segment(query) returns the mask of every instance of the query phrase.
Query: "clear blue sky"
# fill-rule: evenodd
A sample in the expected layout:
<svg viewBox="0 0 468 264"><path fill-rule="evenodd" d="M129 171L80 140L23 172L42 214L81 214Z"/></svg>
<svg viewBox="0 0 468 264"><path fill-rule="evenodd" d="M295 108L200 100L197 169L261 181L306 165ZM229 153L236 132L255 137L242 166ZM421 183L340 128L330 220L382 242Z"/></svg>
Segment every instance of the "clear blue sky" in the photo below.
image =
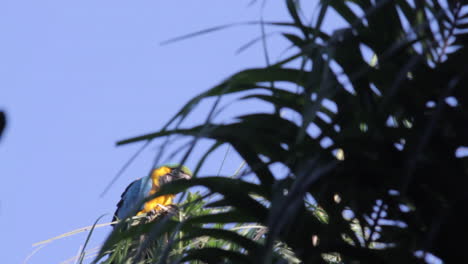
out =
<svg viewBox="0 0 468 264"><path fill-rule="evenodd" d="M155 146L148 148L115 184L103 198L98 197L118 170L138 148L138 144L116 148L114 143L118 140L157 130L190 98L216 84L242 68L266 65L260 44L239 55L233 55L236 49L260 34L260 26L238 27L164 46L158 45L161 41L212 26L226 23L256 20L260 14L260 3L248 8L249 1L155 1L88 0L72 1L46 0L4 0L0 4L0 108L7 112L8 120L7 129L0 143L0 260L4 263L21 263L33 250L33 243L91 224L102 214L109 214L103 221L109 221L122 192L130 181L147 173L155 152ZM53 242L36 253L27 263L59 263L75 255L86 238L84 233ZM270 1L265 8L265 20L288 20L283 1ZM220 151L208 162L201 174L216 174L224 152ZM223 174L232 174L241 161L232 153L223 168ZM97 231L89 248L99 245L111 229L104 228ZM270 47L275 59L286 43L273 38ZM204 118L202 109L188 124L200 123ZM259 110L255 104L249 104L248 110ZM189 160L187 165L194 167L196 154L193 159ZM234 114L241 109L232 109L228 113Z"/></svg>

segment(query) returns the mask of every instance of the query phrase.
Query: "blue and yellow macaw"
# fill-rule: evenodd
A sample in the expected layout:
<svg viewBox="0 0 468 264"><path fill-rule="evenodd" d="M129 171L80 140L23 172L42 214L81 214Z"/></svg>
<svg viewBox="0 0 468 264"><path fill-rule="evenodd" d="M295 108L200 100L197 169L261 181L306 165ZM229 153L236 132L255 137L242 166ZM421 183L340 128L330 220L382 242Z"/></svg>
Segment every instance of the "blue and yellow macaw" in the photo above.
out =
<svg viewBox="0 0 468 264"><path fill-rule="evenodd" d="M167 164L153 170L150 175L133 181L125 190L122 195L121 199L117 205L117 209L114 215L113 221L117 220L121 220L129 217L131 213L135 212L136 207L149 197L153 195L160 190L161 186L172 181L182 179L189 179L192 177L192 173L186 166L182 166L178 164ZM136 214L137 215L148 213L155 213L165 211L168 206L172 204L175 195L170 194L157 197L146 202L139 208Z"/></svg>

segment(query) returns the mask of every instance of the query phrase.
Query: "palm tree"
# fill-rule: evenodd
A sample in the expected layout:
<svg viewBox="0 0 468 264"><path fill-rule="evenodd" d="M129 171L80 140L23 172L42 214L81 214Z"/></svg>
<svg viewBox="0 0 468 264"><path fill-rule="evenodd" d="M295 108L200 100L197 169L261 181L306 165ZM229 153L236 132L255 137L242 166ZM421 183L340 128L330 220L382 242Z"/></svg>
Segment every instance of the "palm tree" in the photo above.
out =
<svg viewBox="0 0 468 264"><path fill-rule="evenodd" d="M211 190L204 196L190 192L178 218L167 218L111 234L95 261L100 261L108 253L120 254L121 263L141 261L127 254L128 245L142 233L148 234L148 242L158 241L166 234L170 234L168 240L150 248L153 257L142 262L159 263L192 261L242 263L366 263L416 263L438 258L447 263L468 263L465 247L456 238L465 239L468 231L462 212L466 211L468 182L468 161L462 146L468 146L467 80L468 76L468 4L463 1L411 0L320 1L312 21L307 24L302 14L312 10L301 10L299 1L284 0L291 18L291 22L261 22L263 26L284 28L283 36L290 41L294 54L263 68L247 69L232 75L223 82L192 99L158 132L117 142L121 145L175 135L191 136L194 142L202 138L211 139L213 144L200 159L195 176L208 155L224 144L230 144L248 165L235 177L197 177L187 182L175 182L164 187L161 194L182 191L194 186L203 186ZM211 116L198 126L182 130L180 125L191 111L206 98L219 98L228 95L239 95L239 101L255 99L271 104L276 110L270 113L254 113L238 116L237 120L226 124L213 123ZM328 34L321 30L325 15L332 9L348 23L347 27ZM280 164L288 169L286 175L271 169L271 164ZM313 126L320 131L318 136L311 136ZM212 113L218 113L222 107L216 103ZM217 197L214 202L205 202L209 195ZM143 247L155 244L145 243L136 246ZM292 111L297 118L289 118ZM252 175L256 180L246 180Z"/></svg>

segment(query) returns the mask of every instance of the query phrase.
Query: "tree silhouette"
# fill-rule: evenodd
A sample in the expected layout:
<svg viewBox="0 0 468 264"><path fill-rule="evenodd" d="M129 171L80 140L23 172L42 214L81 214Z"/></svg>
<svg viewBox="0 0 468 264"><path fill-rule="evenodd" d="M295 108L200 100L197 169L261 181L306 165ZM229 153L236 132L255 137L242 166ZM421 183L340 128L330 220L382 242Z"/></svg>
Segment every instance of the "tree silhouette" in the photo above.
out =
<svg viewBox="0 0 468 264"><path fill-rule="evenodd" d="M158 132L117 142L121 145L175 135L191 137L196 141L203 138L213 142L195 171L196 176L207 156L224 144L230 144L248 165L237 177L198 177L186 182L178 182L165 186L160 194L182 191L192 186L205 186L217 199L206 204L201 197L191 194L190 199L180 207L184 217L161 220L112 233L96 261L111 251L123 261L139 262L121 245L135 243L132 238L146 232L149 241L158 241L166 233L172 234L167 242L153 248L146 243L136 245L154 252L153 261L192 261L242 263L425 263L427 256L434 255L447 263L468 263L463 240L468 234L465 216L468 193L468 159L455 153L463 146L468 146L467 80L468 76L468 5L462 1L413 0L349 1L320 1L312 23L305 23L302 14L298 1L285 0L292 22L263 22L264 26L284 27L283 36L291 42L293 54L264 68L247 69L232 75L223 82L192 99ZM214 123L210 115L200 126L184 129L180 126L197 105L207 98L220 98L228 95L237 96L239 101L256 99L272 105L276 111L238 116L235 121L226 124ZM332 9L348 23L347 27L328 34L321 30L325 14ZM275 163L287 168L287 173L281 173L271 168ZM212 111L219 116L223 106L216 104ZM310 134L312 126L320 131L318 136ZM254 176L256 180L248 180L248 176Z"/></svg>

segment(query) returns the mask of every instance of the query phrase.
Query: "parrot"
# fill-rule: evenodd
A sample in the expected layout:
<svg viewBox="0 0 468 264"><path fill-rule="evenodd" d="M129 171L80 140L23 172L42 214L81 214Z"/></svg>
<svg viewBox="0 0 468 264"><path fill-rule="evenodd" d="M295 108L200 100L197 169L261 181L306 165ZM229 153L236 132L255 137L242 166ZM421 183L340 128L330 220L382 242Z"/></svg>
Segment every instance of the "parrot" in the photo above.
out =
<svg viewBox="0 0 468 264"><path fill-rule="evenodd" d="M121 220L129 217L131 213L135 212L136 207L146 199L159 191L162 185L175 180L184 179L188 180L192 178L192 172L185 166L177 164L165 164L153 170L150 175L136 180L129 184L121 196L121 200L117 203L117 209L114 214L113 222L117 220ZM167 207L172 205L175 194L169 194L157 197L146 202L140 207L136 213L137 216L150 213L153 214L167 211Z"/></svg>

